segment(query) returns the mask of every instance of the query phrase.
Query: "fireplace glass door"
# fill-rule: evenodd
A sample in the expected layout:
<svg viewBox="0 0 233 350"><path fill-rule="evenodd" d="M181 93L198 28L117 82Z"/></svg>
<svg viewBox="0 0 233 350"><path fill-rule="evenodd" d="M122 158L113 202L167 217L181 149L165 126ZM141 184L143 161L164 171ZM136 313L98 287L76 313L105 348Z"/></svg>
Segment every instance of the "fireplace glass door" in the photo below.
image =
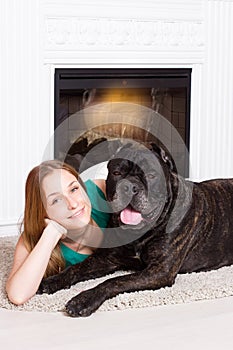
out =
<svg viewBox="0 0 233 350"><path fill-rule="evenodd" d="M190 101L191 69L123 68L101 68L75 69L65 68L55 70L55 109L54 124L55 132L54 155L58 159L64 157L64 143L67 155L65 159L77 168L81 159L91 147L102 140L113 140L121 137L148 142L154 141L153 136L147 128L146 122L142 121L141 127L133 127L126 119L107 124L96 119L101 118L99 113L93 113L93 127L83 128L79 122L79 117L84 114L84 110L95 106L108 105L108 108L117 103L148 108L166 119L172 130L175 129L185 146L186 150L189 151L190 117ZM185 154L180 154L180 167L182 175L187 177L189 172L187 151ZM173 141L171 132L171 148ZM62 132L55 133L60 128Z"/></svg>

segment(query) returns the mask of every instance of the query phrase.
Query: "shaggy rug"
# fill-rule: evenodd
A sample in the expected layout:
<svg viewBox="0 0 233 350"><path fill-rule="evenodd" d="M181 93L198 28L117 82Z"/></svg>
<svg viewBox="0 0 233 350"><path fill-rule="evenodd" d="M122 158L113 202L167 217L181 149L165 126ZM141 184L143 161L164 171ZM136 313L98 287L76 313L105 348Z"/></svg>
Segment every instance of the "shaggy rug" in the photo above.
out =
<svg viewBox="0 0 233 350"><path fill-rule="evenodd" d="M151 290L127 293L121 294L111 299L104 302L98 311L105 311L130 308L137 308L162 305L185 303L199 300L219 298L233 295L233 265L228 267L224 267L214 271L185 274L177 276L175 284L171 287L162 288L155 291ZM59 291L52 295L43 294L34 296L22 306L16 306L8 301L5 291L5 282L11 266L13 258L14 247L18 237L0 237L0 279L1 283L0 290L0 307L13 310L36 311L43 311L48 312L63 311L65 305L68 300L83 290L93 287L106 279L111 275L96 279L78 283L69 289ZM126 273L121 271L113 274L110 277L121 275Z"/></svg>

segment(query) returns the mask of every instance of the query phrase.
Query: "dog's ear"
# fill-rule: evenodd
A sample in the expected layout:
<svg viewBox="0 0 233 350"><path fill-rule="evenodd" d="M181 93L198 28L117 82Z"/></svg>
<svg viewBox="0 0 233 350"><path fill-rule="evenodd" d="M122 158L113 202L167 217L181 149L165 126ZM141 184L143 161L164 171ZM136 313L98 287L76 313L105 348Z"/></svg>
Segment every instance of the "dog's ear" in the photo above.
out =
<svg viewBox="0 0 233 350"><path fill-rule="evenodd" d="M151 145L152 149L157 156L165 163L166 163L170 170L170 171L177 172L176 166L174 161L172 157L168 151L154 143L151 143Z"/></svg>

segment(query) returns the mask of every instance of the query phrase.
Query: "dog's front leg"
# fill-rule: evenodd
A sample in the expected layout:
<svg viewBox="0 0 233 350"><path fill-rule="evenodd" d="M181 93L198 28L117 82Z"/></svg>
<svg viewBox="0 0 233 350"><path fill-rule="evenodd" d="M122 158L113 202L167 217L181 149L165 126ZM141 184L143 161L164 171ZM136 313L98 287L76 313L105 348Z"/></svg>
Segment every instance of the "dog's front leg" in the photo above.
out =
<svg viewBox="0 0 233 350"><path fill-rule="evenodd" d="M175 277L170 273L163 271L158 271L158 267L148 267L142 271L131 274L113 278L107 280L93 288L82 292L70 300L66 305L66 311L70 316L75 317L84 317L88 316L98 309L101 304L106 300L115 296L121 293L127 292L131 292L143 290L153 290L161 288L161 287L170 286L174 283Z"/></svg>
<svg viewBox="0 0 233 350"><path fill-rule="evenodd" d="M59 290L69 288L78 282L84 281L93 278L97 278L116 271L119 269L119 264L118 266L117 261L113 261L110 257L111 257L111 249L102 249L97 252L89 257L81 263L71 266L67 268L59 274L43 279L38 289L37 294L45 293L50 294L54 293Z"/></svg>

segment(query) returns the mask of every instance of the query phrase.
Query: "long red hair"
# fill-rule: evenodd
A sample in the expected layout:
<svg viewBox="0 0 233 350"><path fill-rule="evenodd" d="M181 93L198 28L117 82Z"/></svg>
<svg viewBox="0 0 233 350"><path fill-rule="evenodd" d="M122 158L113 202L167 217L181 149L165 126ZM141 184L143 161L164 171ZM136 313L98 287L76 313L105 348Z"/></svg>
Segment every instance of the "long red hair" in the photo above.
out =
<svg viewBox="0 0 233 350"><path fill-rule="evenodd" d="M28 175L25 188L25 204L23 224L23 230L22 234L25 246L30 251L33 249L39 240L46 225L45 223L45 219L47 215L43 202L43 196L42 183L45 177L50 174L55 170L59 169L59 170L63 169L75 176L85 190L85 186L76 170L68 164L62 162L58 160L43 161L40 165L33 168ZM65 268L65 262L61 253L59 244L59 242L52 252L45 274L45 277L58 273Z"/></svg>

